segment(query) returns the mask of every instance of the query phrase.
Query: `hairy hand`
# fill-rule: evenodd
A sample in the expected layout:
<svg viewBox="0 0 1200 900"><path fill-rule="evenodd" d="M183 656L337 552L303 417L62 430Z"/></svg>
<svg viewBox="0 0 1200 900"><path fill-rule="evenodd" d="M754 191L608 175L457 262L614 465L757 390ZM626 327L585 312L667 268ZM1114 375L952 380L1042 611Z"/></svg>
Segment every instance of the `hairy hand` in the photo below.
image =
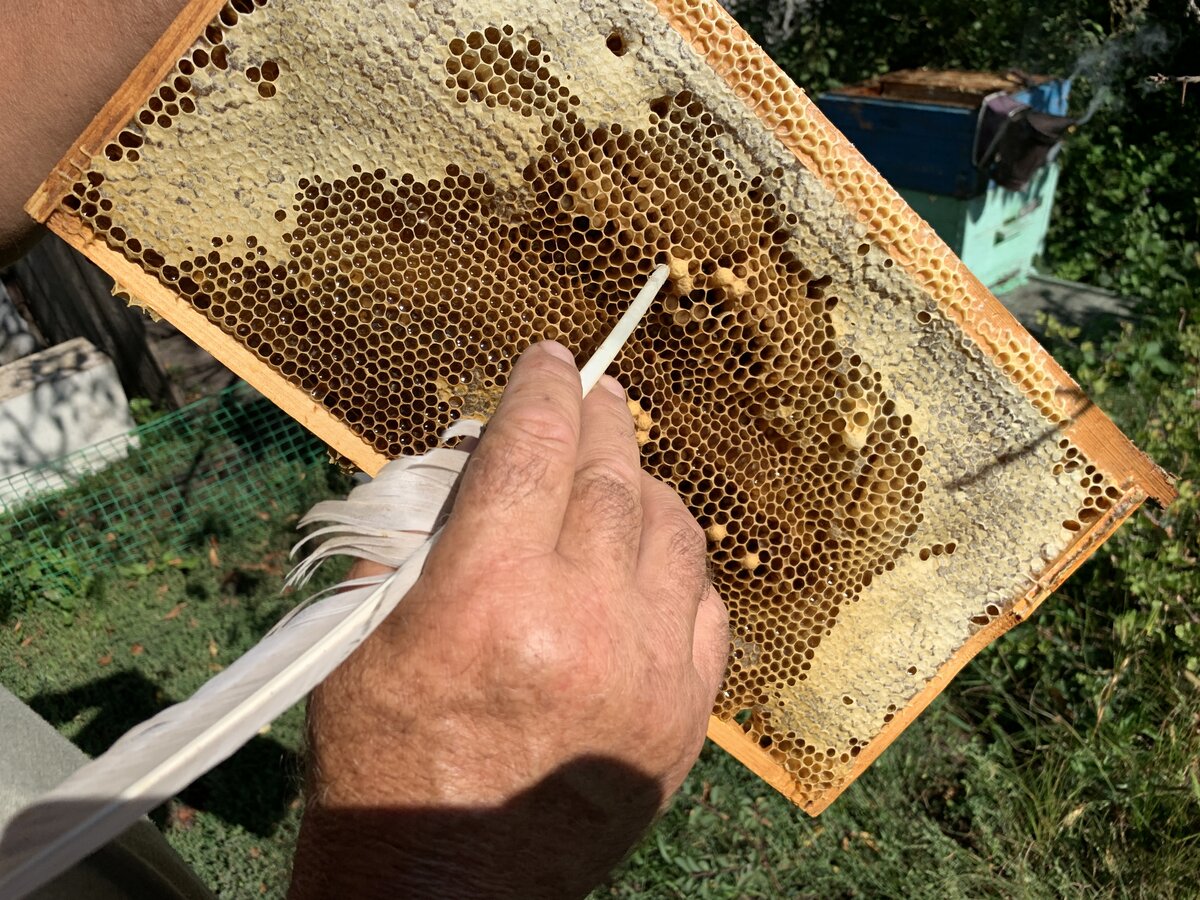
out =
<svg viewBox="0 0 1200 900"><path fill-rule="evenodd" d="M515 365L504 399L466 469L455 508L420 579L392 617L312 696L310 793L292 895L317 896L349 889L361 896L409 891L420 896L567 896L585 893L628 851L663 801L677 789L700 751L707 719L724 670L728 643L725 607L707 579L704 534L673 491L641 471L633 424L619 385L608 377L584 399L571 355L557 344L533 346Z"/></svg>

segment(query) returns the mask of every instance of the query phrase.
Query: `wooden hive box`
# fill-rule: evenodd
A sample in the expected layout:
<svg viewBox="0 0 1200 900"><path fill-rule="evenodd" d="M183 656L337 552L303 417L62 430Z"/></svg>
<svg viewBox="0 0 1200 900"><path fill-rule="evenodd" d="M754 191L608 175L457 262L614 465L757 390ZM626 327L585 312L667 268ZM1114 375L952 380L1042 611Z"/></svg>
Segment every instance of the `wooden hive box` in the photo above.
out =
<svg viewBox="0 0 1200 900"><path fill-rule="evenodd" d="M645 468L677 488L708 532L715 581L730 609L734 634L730 665L709 735L811 814L827 806L983 646L1024 618L1146 498L1170 499L1170 481L1135 449L715 2L427 3L270 0L193 0L28 203L29 212L111 273L131 300L170 320L368 474L392 457L426 450L452 419L491 412L515 354L537 338L558 338L585 359L656 263L671 266L669 287L615 364L635 409Z"/></svg>

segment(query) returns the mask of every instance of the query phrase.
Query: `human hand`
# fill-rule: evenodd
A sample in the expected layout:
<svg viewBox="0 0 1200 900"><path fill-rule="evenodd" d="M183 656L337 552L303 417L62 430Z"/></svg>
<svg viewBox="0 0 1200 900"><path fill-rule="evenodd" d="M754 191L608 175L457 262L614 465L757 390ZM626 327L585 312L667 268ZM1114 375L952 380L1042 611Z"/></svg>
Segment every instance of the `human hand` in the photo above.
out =
<svg viewBox="0 0 1200 900"><path fill-rule="evenodd" d="M608 377L584 399L575 365L562 346L541 343L515 364L504 398L466 469L453 513L419 580L394 614L312 695L309 710L311 748L310 797L295 866L292 896L378 895L559 897L585 894L623 856L690 769L702 744L707 718L724 672L728 644L726 610L707 578L704 534L673 491L641 471L631 418L619 385Z"/></svg>

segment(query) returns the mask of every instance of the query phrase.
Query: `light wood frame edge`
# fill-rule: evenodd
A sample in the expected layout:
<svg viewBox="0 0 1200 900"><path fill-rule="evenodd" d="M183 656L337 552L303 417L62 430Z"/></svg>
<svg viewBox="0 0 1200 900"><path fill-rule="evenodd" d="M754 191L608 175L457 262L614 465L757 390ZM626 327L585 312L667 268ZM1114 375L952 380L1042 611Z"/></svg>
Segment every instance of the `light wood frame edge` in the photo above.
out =
<svg viewBox="0 0 1200 900"><path fill-rule="evenodd" d="M874 187L879 198L910 226L922 245L934 247L946 269L956 273L980 314L980 322L952 314L963 331L993 356L994 346L983 331L987 326L1017 338L1068 398L1084 397L1080 388L1013 316L962 263L928 225L915 214L869 162L829 122L817 107L761 49L757 49L756 72L732 68L728 63L731 43L753 42L724 9L712 0L700 0L681 8L670 0L651 0L668 21L787 149L868 227L870 235L917 284L922 284L913 249L869 226L867 216L844 191L824 177L819 159L778 123L803 116L821 132L826 155L840 155ZM734 723L711 717L707 735L760 777L814 816L829 806L890 744L978 652L1033 612L1149 495L1165 506L1177 495L1171 478L1136 448L1099 408L1085 400L1071 404L1069 419L1062 431L1089 459L1123 486L1123 496L1107 513L1082 532L1068 550L1046 568L1027 593L1014 601L1009 610L971 636L888 724L871 740L840 784L815 797L805 798L792 777ZM751 76L792 89L779 93L784 102L752 104Z"/></svg>
<svg viewBox="0 0 1200 900"><path fill-rule="evenodd" d="M884 249L917 285L928 291L930 278L917 264L923 254L935 257L939 267L961 283L961 293L970 299L970 317L939 304L989 356L996 356L994 331L1019 341L1045 375L1051 378L1069 424L1066 433L1092 461L1121 484L1132 481L1143 485L1147 494L1165 505L1176 496L1170 477L1140 452L1095 405L1087 401L1078 385L964 265L932 228L911 210L894 189L842 134L835 129L816 105L752 40L715 0L700 0L680 5L670 0L650 0L769 131L866 227L872 240ZM825 177L823 163L832 157L844 161L848 172L870 186L872 195L891 217L904 222L912 234L907 238L893 238L870 222L870 210L864 209L847 189ZM735 68L730 63L730 46L751 45L755 51L749 66ZM788 124L805 120L820 137L800 134ZM763 82L776 86L771 99L759 98Z"/></svg>
<svg viewBox="0 0 1200 900"><path fill-rule="evenodd" d="M841 783L820 795L808 798L799 790L793 777L762 748L749 738L736 723L710 717L708 737L812 816L818 815L846 790L945 688L954 677L983 649L1025 619L1135 511L1147 497L1140 488L1127 493L1044 572L1042 578L1034 582L1026 594L1016 600L1008 610L969 637L924 686L864 748Z"/></svg>
<svg viewBox="0 0 1200 900"><path fill-rule="evenodd" d="M25 205L26 212L39 222L45 223L59 206L73 184L88 167L93 156L103 150L129 122L186 51L199 37L225 4L226 0L191 0L181 11L163 34L99 111L73 145L59 161Z"/></svg>

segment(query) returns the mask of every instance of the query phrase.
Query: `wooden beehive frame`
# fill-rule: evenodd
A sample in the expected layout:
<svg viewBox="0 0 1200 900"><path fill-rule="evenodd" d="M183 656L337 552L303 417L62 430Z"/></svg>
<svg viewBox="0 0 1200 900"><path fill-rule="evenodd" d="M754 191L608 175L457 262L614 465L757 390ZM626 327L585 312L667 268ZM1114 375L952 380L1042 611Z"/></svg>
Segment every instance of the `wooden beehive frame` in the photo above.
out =
<svg viewBox="0 0 1200 900"><path fill-rule="evenodd" d="M686 3L657 0L658 12L746 105L761 125L859 221L869 238L936 301L940 309L1017 383L1034 406L1053 409L1062 426L1060 432L1119 488L1120 498L1079 532L1073 543L1045 567L1023 595L972 635L867 744L838 783L817 796L802 794L791 774L734 721L712 718L709 736L772 785L816 815L856 778L982 647L1022 620L1148 497L1166 504L1174 493L1169 479L1137 450L971 274L805 97L715 2ZM327 409L210 321L156 277L105 244L80 217L62 203L95 156L114 140L226 3L222 0L193 0L101 111L27 204L27 211L111 274L131 301L170 321L355 465L372 475L388 460Z"/></svg>

